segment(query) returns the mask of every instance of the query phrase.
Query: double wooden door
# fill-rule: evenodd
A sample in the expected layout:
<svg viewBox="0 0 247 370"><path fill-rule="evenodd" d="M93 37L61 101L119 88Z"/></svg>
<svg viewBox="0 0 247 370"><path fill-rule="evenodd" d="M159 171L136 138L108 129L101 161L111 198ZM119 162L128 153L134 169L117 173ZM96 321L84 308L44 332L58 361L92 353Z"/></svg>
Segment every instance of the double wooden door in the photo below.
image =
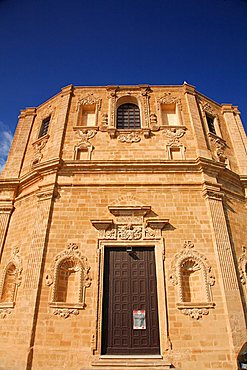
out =
<svg viewBox="0 0 247 370"><path fill-rule="evenodd" d="M103 317L102 334L102 354L159 354L159 332L155 260L154 252L154 248L142 247L137 247L128 252L125 247L119 248L107 248L105 252L104 275Z"/></svg>

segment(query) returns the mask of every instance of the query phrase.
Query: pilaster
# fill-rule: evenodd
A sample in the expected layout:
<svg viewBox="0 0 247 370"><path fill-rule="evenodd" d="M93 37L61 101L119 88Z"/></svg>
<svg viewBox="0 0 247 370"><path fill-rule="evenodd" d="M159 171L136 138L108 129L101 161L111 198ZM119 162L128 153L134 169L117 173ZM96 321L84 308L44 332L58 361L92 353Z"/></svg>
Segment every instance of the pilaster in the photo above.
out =
<svg viewBox="0 0 247 370"><path fill-rule="evenodd" d="M7 232L8 227L11 214L14 208L13 207L12 202L6 202L2 203L1 201L0 206L0 258L1 260L2 250L3 252L4 243Z"/></svg>
<svg viewBox="0 0 247 370"><path fill-rule="evenodd" d="M29 138L31 130L34 120L36 113L36 108L28 108L21 111L19 117L19 121L16 130L11 148L9 154L5 167L2 173L2 178L18 178L20 174Z"/></svg>
<svg viewBox="0 0 247 370"><path fill-rule="evenodd" d="M206 200L209 211L209 215L211 222L212 233L215 247L215 251L217 258L218 269L221 276L220 282L222 290L226 312L226 318L228 321L228 326L229 338L231 338L231 345L236 353L246 339L246 323L242 301L241 299L237 275L231 243L227 226L226 218L223 205L223 198L224 194L216 187L205 186L203 193Z"/></svg>
<svg viewBox="0 0 247 370"><path fill-rule="evenodd" d="M60 97L60 101L58 107L58 113L56 127L56 137L54 140L54 146L58 149L56 149L54 157L56 158L60 158L63 145L64 137L66 129L67 120L70 104L74 89L73 85L69 85L63 88Z"/></svg>
<svg viewBox="0 0 247 370"><path fill-rule="evenodd" d="M204 157L212 159L209 151L207 147L206 140L203 132L201 118L199 112L198 105L196 99L196 94L195 89L192 85L184 84L184 92L191 123L191 126L196 145L196 152L198 157Z"/></svg>
<svg viewBox="0 0 247 370"><path fill-rule="evenodd" d="M246 136L240 117L240 113L236 107L234 107L230 104L222 105L222 111L230 136L232 145L238 165L240 175L243 175L247 173L247 140Z"/></svg>
<svg viewBox="0 0 247 370"><path fill-rule="evenodd" d="M49 186L41 187L38 193L36 194L37 198L37 205L36 220L35 220L31 243L28 255L27 269L24 284L24 290L26 297L26 308L28 315L31 319L28 324L27 335L29 338L29 345L26 363L26 368L27 370L32 368L33 347L35 335L37 315L37 309L39 302L40 285L42 281L42 271L43 267L48 235L50 226L50 218L52 210L53 200L56 195L55 185L51 185Z"/></svg>

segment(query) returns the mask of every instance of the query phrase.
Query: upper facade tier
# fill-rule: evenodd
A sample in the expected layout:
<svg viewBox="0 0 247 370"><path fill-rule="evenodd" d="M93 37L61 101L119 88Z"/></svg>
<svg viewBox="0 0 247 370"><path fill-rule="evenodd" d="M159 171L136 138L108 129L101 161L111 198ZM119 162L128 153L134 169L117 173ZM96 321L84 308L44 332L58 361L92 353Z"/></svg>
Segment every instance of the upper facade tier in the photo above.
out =
<svg viewBox="0 0 247 370"><path fill-rule="evenodd" d="M20 178L55 161L62 163L73 163L79 165L104 161L110 163L121 161L130 162L146 161L178 163L204 158L210 161L220 163L228 169L240 175L247 175L247 144L246 137L238 108L229 104L220 105L195 90L193 86L186 83L178 86L151 86L147 85L125 86L103 86L75 87L71 85L65 87L56 95L36 108L28 108L21 111L14 139L2 178Z"/></svg>

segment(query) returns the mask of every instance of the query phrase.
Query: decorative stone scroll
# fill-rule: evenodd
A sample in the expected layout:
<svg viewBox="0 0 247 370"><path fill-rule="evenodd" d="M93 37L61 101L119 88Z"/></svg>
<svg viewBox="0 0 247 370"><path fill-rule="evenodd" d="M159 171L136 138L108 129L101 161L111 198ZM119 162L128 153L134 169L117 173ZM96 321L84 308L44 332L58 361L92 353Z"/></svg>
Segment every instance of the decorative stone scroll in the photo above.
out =
<svg viewBox="0 0 247 370"><path fill-rule="evenodd" d="M227 163L227 158L225 154L226 144L225 140L211 133L208 133L209 139L210 137L212 152L213 150L213 158L217 161L221 162L222 163Z"/></svg>
<svg viewBox="0 0 247 370"><path fill-rule="evenodd" d="M194 319L198 319L209 313L209 308L214 308L214 303L212 302L211 287L215 282L215 278L211 271L211 267L205 257L194 249L194 244L190 241L184 241L184 248L180 252L176 254L171 264L170 281L176 287L177 295L177 308L181 310L183 314L191 316ZM188 290L188 280L187 283L183 281L183 270L189 274L195 272L200 272L200 283L201 299L196 301L185 299L184 290L184 285Z"/></svg>
<svg viewBox="0 0 247 370"><path fill-rule="evenodd" d="M247 246L242 246L242 250L243 252L239 258L238 263L240 276L240 280L243 285L246 285L247 283Z"/></svg>
<svg viewBox="0 0 247 370"><path fill-rule="evenodd" d="M33 145L34 153L34 157L31 164L32 164L32 166L38 165L41 161L43 157L43 155L42 151L45 147L48 141L49 137L48 133L47 135L43 136L37 140L31 145Z"/></svg>
<svg viewBox="0 0 247 370"><path fill-rule="evenodd" d="M22 280L22 272L23 270L22 265L22 261L19 254L19 247L13 247L12 251L12 255L10 259L4 268L0 283L0 317L4 318L11 313L14 307L17 293L17 289L20 285Z"/></svg>
<svg viewBox="0 0 247 370"><path fill-rule="evenodd" d="M53 265L50 271L46 276L46 285L49 286L53 285L52 290L50 306L56 309L53 311L54 315L58 315L65 318L69 317L71 314L75 315L79 314L79 309L85 309L86 305L85 300L86 289L90 287L91 283L90 268L87 261L86 257L82 255L77 244L75 243L69 243L66 249L64 250L55 257ZM79 280L79 284L75 286L76 292L76 297L73 302L69 302L65 299L59 301L60 296L58 291L59 286L60 272L61 269L65 271L64 275L72 273L78 273Z"/></svg>
<svg viewBox="0 0 247 370"><path fill-rule="evenodd" d="M74 128L76 133L80 140L79 141L75 146L74 149L74 159L77 160L79 155L79 152L82 151L86 151L87 153L87 159L90 160L91 160L92 154L93 149L94 151L94 147L92 144L89 140L93 138L96 135L97 131L96 129L84 129Z"/></svg>

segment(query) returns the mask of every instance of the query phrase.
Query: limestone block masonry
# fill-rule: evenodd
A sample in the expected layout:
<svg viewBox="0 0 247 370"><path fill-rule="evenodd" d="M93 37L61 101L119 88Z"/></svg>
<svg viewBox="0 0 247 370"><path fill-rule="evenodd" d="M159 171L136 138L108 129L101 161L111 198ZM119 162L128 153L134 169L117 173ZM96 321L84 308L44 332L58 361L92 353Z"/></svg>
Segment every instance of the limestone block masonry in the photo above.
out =
<svg viewBox="0 0 247 370"><path fill-rule="evenodd" d="M238 108L229 104L219 104L199 92L192 86L186 83L180 86L96 86L84 87L66 86L55 96L37 107L22 110L8 159L0 179L0 370L91 370L172 369L182 370L237 369L237 355L247 339L246 323L247 311L247 247L246 230L247 208L247 141Z"/></svg>

